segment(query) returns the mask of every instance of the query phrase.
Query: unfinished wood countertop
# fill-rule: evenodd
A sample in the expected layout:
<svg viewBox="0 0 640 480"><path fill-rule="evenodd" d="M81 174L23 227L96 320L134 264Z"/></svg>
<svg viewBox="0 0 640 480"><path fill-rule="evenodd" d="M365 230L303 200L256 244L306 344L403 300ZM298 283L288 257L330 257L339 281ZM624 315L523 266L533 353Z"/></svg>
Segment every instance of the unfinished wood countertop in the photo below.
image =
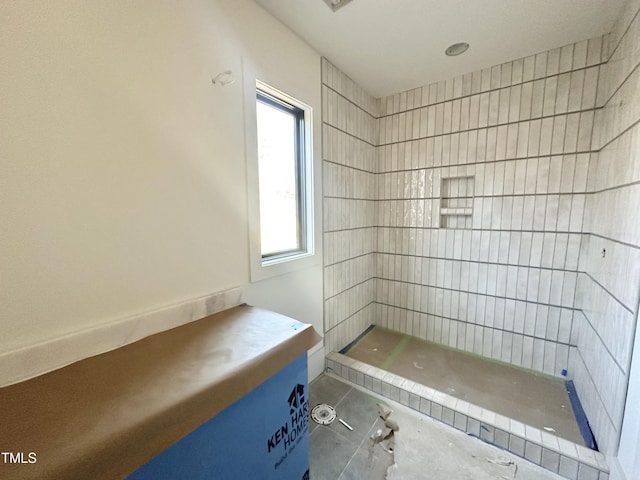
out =
<svg viewBox="0 0 640 480"><path fill-rule="evenodd" d="M20 464L4 463L0 457L0 479L117 479L124 478L156 455L236 401L316 344L320 338L313 328L283 315L249 306L240 306L146 338L113 351L89 358L27 381L0 389L0 452L24 453L24 463L29 461L29 452L35 452L37 462Z"/></svg>

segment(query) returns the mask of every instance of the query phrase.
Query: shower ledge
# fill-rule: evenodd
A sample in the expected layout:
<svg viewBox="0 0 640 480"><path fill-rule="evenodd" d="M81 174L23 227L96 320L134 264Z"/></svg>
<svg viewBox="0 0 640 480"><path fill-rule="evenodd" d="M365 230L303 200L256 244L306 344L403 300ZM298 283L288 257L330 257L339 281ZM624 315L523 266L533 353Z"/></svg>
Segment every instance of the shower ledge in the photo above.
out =
<svg viewBox="0 0 640 480"><path fill-rule="evenodd" d="M326 370L335 374L352 383L402 404L495 446L499 447L564 477L574 480L609 480L609 469L604 455L600 453L502 415L397 375L361 362L336 352L326 355Z"/></svg>

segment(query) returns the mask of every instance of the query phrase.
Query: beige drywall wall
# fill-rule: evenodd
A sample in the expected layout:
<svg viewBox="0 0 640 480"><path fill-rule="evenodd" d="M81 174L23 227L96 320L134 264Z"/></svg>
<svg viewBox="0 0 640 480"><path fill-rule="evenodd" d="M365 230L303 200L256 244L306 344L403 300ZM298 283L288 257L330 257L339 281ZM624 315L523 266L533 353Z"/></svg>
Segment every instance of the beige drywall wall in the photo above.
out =
<svg viewBox="0 0 640 480"><path fill-rule="evenodd" d="M320 57L314 51L250 0L131 1L35 1L0 4L0 311L0 353L35 345L146 311L237 286L249 287L247 195L243 106L242 58L256 64L280 84L274 85L311 105L320 118ZM321 258L316 265L276 281L289 291L268 306L283 313L300 312L297 302L308 302L299 319L322 331ZM244 300L258 304L275 279L253 284ZM234 72L236 83L223 87L212 85L211 78L227 68ZM316 130L315 149L319 164L320 130Z"/></svg>

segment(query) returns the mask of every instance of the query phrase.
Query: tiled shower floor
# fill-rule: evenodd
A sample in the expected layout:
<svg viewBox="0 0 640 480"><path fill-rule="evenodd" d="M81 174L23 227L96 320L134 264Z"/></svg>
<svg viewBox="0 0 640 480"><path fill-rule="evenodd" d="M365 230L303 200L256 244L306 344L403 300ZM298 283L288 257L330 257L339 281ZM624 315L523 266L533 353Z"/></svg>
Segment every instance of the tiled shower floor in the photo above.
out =
<svg viewBox="0 0 640 480"><path fill-rule="evenodd" d="M345 354L333 352L326 356L326 371L334 374L377 395L390 399L474 437L501 448L555 473L573 480L609 480L609 469L604 455L585 447L581 436L571 432L572 414L560 421L557 413L547 417L549 399L544 397L565 393L562 381L557 383L555 379L462 353L466 359L453 359L452 355L459 352L444 348L444 352L428 352L434 345L418 339L420 348L415 349L413 338L401 334L397 337L385 335L390 332L376 327L365 335ZM439 362L444 370L430 369L437 372L433 381L417 376ZM551 380L555 387L545 391L540 379ZM478 368L464 374L464 364L472 364ZM570 403L567 397L559 405L570 411ZM524 411L531 418L539 417L538 421L521 420ZM504 405L512 409L508 412L502 412L497 408ZM506 367L516 372L503 372L497 367ZM394 365L399 368L398 373L393 372ZM543 398L544 404L535 404ZM507 401L500 397L506 393ZM464 378L470 379L465 385Z"/></svg>
<svg viewBox="0 0 640 480"><path fill-rule="evenodd" d="M350 357L459 398L535 427L549 432L578 444L584 444L569 398L562 380L482 358L376 326L367 333L345 354Z"/></svg>

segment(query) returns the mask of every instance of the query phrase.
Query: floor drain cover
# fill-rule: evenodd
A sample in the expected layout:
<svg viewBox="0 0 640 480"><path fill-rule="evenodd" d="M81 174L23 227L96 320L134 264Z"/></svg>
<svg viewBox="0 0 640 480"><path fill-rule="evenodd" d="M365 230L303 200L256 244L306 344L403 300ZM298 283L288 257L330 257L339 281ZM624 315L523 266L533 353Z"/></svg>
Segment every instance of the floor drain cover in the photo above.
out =
<svg viewBox="0 0 640 480"><path fill-rule="evenodd" d="M329 405L325 404L319 404L314 407L311 412L311 418L317 423L323 425L328 425L332 423L336 418L336 412L334 408Z"/></svg>

